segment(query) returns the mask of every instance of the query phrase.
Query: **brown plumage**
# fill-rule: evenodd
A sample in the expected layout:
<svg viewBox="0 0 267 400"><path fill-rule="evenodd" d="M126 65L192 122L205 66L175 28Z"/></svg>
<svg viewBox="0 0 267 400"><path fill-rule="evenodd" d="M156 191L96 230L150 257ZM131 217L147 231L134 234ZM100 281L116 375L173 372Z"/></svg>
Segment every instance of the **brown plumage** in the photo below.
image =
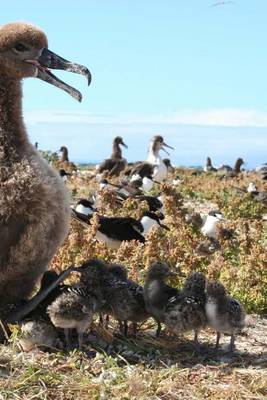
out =
<svg viewBox="0 0 267 400"><path fill-rule="evenodd" d="M106 172L109 176L119 176L120 173L126 168L127 164L127 160L122 157L122 151L120 147L120 145L124 146L126 149L127 147L123 141L122 137L119 136L114 138L112 148L112 153L110 158L105 160L99 165L98 169L98 173L102 173Z"/></svg>
<svg viewBox="0 0 267 400"><path fill-rule="evenodd" d="M222 176L223 177L234 177L241 173L241 168L244 163L243 159L242 158L238 158L235 163L234 168L231 167L227 165L224 165L217 169L218 174Z"/></svg>
<svg viewBox="0 0 267 400"><path fill-rule="evenodd" d="M67 147L65 146L61 146L60 150L58 150L62 153L61 156L61 162L69 162L68 151Z"/></svg>
<svg viewBox="0 0 267 400"><path fill-rule="evenodd" d="M73 171L77 171L77 167L73 162L69 161L69 152L67 147L65 146L61 146L61 149L60 147L59 152L61 152L61 159L53 162L53 166L57 169L65 169L67 172L72 173Z"/></svg>
<svg viewBox="0 0 267 400"><path fill-rule="evenodd" d="M41 30L31 25L24 23L14 23L0 27L0 304L15 303L30 295L37 281L47 268L51 259L64 239L68 231L70 213L68 196L64 185L58 173L50 167L29 142L23 120L21 98L22 98L21 79L28 77L37 77L63 89L80 101L82 97L78 91L58 80L47 68L67 69L74 72L74 64L68 63L47 49L47 38ZM76 64L77 68L76 72L86 75L90 77L89 71L85 68Z"/></svg>

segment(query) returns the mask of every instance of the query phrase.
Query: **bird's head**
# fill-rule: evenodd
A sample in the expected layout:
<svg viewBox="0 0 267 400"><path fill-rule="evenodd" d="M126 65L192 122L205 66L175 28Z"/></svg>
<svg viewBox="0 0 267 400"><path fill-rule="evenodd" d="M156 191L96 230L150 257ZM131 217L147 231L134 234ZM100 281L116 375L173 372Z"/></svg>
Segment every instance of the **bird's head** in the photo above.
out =
<svg viewBox="0 0 267 400"><path fill-rule="evenodd" d="M217 210L213 210L209 212L208 215L208 216L213 217L218 221L219 221L223 220L223 216L221 212Z"/></svg>
<svg viewBox="0 0 267 400"><path fill-rule="evenodd" d="M148 270L147 277L149 279L155 279L164 280L168 278L169 277L174 275L170 270L168 264L164 262L159 261L152 263Z"/></svg>
<svg viewBox="0 0 267 400"><path fill-rule="evenodd" d="M165 158L162 160L166 167L167 167L168 171L174 172L175 170L175 169L171 163L170 159L169 158Z"/></svg>
<svg viewBox="0 0 267 400"><path fill-rule="evenodd" d="M55 69L64 70L84 75L87 77L89 85L91 80L91 75L88 69L84 66L67 61L49 50L48 49L48 41L46 35L38 28L27 23L10 23L0 27L0 64L1 74L8 79L15 80L20 80L29 77L36 77L64 90L79 101L82 99L80 92L63 82L51 73L49 69Z"/></svg>
<svg viewBox="0 0 267 400"><path fill-rule="evenodd" d="M226 295L226 291L223 285L219 282L211 282L207 284L206 292L207 290L207 296L210 298L217 299L225 296Z"/></svg>
<svg viewBox="0 0 267 400"><path fill-rule="evenodd" d="M127 280L128 275L125 267L119 264L110 264L108 267L108 271L114 276L119 279L124 281Z"/></svg>
<svg viewBox="0 0 267 400"><path fill-rule="evenodd" d="M116 138L115 136L114 142L115 144L124 146L125 148L129 148L128 147L124 142L122 137L118 136Z"/></svg>
<svg viewBox="0 0 267 400"><path fill-rule="evenodd" d="M197 290L204 291L205 289L206 283L206 279L203 273L197 272L193 272L195 273L190 274L188 278L186 280L184 285L184 289L187 290Z"/></svg>
<svg viewBox="0 0 267 400"><path fill-rule="evenodd" d="M155 153L160 152L158 151L162 150L168 155L170 154L165 150L166 146L168 148L174 150L174 148L165 143L163 137L161 135L157 135L153 137L151 143L152 141L152 148Z"/></svg>
<svg viewBox="0 0 267 400"><path fill-rule="evenodd" d="M151 221L155 221L160 227L166 230L170 231L170 228L164 224L162 223L162 219L163 221L165 217L163 213L156 211L158 212L145 211L143 214L141 221L142 221L143 218L147 218L151 220Z"/></svg>

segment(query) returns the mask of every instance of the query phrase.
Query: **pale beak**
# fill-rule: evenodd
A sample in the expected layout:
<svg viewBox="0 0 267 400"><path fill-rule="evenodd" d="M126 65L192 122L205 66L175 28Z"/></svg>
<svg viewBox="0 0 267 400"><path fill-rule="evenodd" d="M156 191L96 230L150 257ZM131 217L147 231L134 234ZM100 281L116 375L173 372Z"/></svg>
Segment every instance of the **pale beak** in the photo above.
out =
<svg viewBox="0 0 267 400"><path fill-rule="evenodd" d="M88 85L90 84L91 80L91 75L89 70L85 66L70 62L59 56L46 48L44 48L41 54L38 59L28 60L24 61L35 66L38 70L37 77L38 78L51 84L67 92L73 97L80 102L82 100L82 96L80 92L74 88L62 81L50 72L50 69L54 69L63 70L75 73L81 74L87 77Z"/></svg>

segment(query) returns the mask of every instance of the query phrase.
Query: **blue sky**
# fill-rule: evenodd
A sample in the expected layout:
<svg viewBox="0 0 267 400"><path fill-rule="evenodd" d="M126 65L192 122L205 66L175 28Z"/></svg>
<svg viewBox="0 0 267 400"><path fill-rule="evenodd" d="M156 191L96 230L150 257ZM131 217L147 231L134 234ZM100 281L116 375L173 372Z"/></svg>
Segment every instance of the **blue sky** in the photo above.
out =
<svg viewBox="0 0 267 400"><path fill-rule="evenodd" d="M84 64L91 70L93 80L89 89L83 77L63 72L55 74L82 91L84 97L81 105L65 93L36 79L26 80L24 84L24 106L26 123L32 141L38 141L43 149L57 149L63 144L70 147L70 157L75 161L99 161L109 155L112 137L119 134L130 147L124 154L130 160L145 159L149 138L160 132L176 150L172 154L173 164L198 165L203 163L207 155L211 156L215 164L232 163L239 156L245 157L249 168L267 161L267 52L266 48L267 26L266 22L267 4L265 0L237 0L232 3L210 7L216 0L107 0L51 1L39 2L28 0L21 2L10 0L1 6L0 24L20 20L28 21L40 26L48 36L50 49L67 59Z"/></svg>

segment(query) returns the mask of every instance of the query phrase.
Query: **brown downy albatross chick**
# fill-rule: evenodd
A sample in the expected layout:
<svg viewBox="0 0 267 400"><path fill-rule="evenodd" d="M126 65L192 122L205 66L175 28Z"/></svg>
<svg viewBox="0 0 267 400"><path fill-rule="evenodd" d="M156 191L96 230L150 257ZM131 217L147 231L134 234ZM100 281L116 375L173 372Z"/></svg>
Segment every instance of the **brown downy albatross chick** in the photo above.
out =
<svg viewBox="0 0 267 400"><path fill-rule="evenodd" d="M86 67L65 60L48 50L47 38L40 29L25 23L12 23L0 27L0 304L15 303L30 295L37 281L47 268L51 259L67 234L69 223L69 202L65 187L58 173L52 169L29 142L23 120L22 111L22 93L21 80L28 77L37 77L62 89L81 102L81 95L78 91L61 81L52 74L49 69L62 69L86 75L90 83L90 73Z"/></svg>
<svg viewBox="0 0 267 400"><path fill-rule="evenodd" d="M60 147L59 152L61 152L61 160L59 161L64 162L69 162L68 151L67 147L65 146L61 146L61 149Z"/></svg>
<svg viewBox="0 0 267 400"><path fill-rule="evenodd" d="M120 145L125 146L123 147L128 148L128 146L123 142L123 138L119 136L118 136L113 139L112 153L110 158L105 160L98 166L97 173L101 174L105 172L107 172L110 177L113 176L119 176L120 173L125 169L127 165L127 161L126 159L122 157L122 151L120 147Z"/></svg>
<svg viewBox="0 0 267 400"><path fill-rule="evenodd" d="M67 147L62 145L58 151L61 153L61 159L58 161L54 162L54 166L58 169L64 169L68 172L70 173L71 172L77 171L77 167L73 162L69 161L69 152Z"/></svg>

